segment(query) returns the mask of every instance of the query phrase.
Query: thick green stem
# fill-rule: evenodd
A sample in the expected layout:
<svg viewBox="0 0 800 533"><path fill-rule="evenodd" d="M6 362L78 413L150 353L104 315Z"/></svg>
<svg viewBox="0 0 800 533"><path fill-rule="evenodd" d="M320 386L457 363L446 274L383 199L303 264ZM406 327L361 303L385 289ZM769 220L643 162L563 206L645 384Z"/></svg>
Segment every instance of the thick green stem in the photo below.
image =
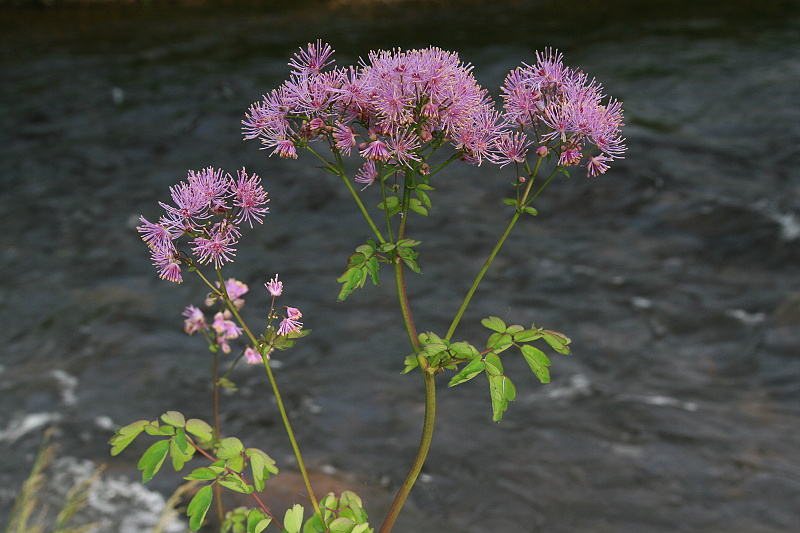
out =
<svg viewBox="0 0 800 533"><path fill-rule="evenodd" d="M427 369L427 363L422 356L418 356L425 384L425 396L426 402L424 422L421 438L416 455L408 473L398 491L387 515L378 533L389 533L393 526L411 490L417 479L426 460L432 439L436 412L436 400L434 376Z"/></svg>
<svg viewBox="0 0 800 533"><path fill-rule="evenodd" d="M409 494L417 479L426 460L432 439L436 412L436 402L435 383L433 374L429 372L427 360L421 355L417 355L419 365L423 376L425 388L425 413L422 433L416 455L408 472L400 487L378 533L389 533L393 526ZM415 353L419 353L422 348L419 341L415 324L412 317L408 300L402 260L398 257L395 261L395 275L398 295L401 311L408 335ZM404 209L403 216L398 233L398 240L404 238L407 219L410 191L408 184L411 178L407 176L406 187L404 198Z"/></svg>

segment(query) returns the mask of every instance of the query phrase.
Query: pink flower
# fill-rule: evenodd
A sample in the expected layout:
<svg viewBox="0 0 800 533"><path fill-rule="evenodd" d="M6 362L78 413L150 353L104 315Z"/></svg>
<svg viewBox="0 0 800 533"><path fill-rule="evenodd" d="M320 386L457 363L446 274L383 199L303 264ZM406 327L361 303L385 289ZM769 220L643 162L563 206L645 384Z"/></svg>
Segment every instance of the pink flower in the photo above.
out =
<svg viewBox="0 0 800 533"><path fill-rule="evenodd" d="M181 273L180 262L180 256L171 241L161 246L157 246L151 245L151 257L155 266L159 268L159 278L178 283L183 281Z"/></svg>
<svg viewBox="0 0 800 533"><path fill-rule="evenodd" d="M245 348L244 354L245 360L248 364L261 364L263 361L261 354L254 348L250 346Z"/></svg>
<svg viewBox="0 0 800 533"><path fill-rule="evenodd" d="M314 44L309 43L306 50L301 49L299 53L295 53L293 59L289 62L289 66L294 67L292 73L298 75L310 75L319 74L322 69L334 62L334 60L330 59L334 51L328 44L323 44L320 39Z"/></svg>
<svg viewBox="0 0 800 533"><path fill-rule="evenodd" d="M222 339L233 339L238 337L242 333L242 329L236 325L233 321L229 320L229 316L227 313L217 312L214 317L214 322L212 323L212 327Z"/></svg>
<svg viewBox="0 0 800 533"><path fill-rule="evenodd" d="M183 316L187 317L184 322L184 331L190 335L197 331L204 331L208 328L205 317L202 311L196 307L191 305L186 307L183 313Z"/></svg>
<svg viewBox="0 0 800 533"><path fill-rule="evenodd" d="M232 261L235 254L236 235L238 231L232 224L224 222L214 224L207 237L198 237L193 240L194 246L193 250L201 263L206 264L213 262L216 268L220 268L224 263Z"/></svg>
<svg viewBox="0 0 800 533"><path fill-rule="evenodd" d="M356 182L365 184L363 190L374 183L378 176L378 170L375 161L369 160L359 169L354 178Z"/></svg>
<svg viewBox="0 0 800 533"><path fill-rule="evenodd" d="M262 224L262 217L270 210L265 204L270 201L267 197L267 194L262 187L260 178L255 174L248 176L244 168L237 172L237 180L231 183L231 191L233 194L233 205L240 209L234 221L237 224L247 221L252 229L254 220Z"/></svg>
<svg viewBox="0 0 800 533"><path fill-rule="evenodd" d="M366 159L378 161L387 161L390 157L389 151L386 144L379 139L368 143L359 153Z"/></svg>
<svg viewBox="0 0 800 533"><path fill-rule="evenodd" d="M290 333L298 331L302 328L302 324L298 319L302 317L302 313L297 308L287 307L286 309L287 315L280 323L277 333L279 335L286 335Z"/></svg>
<svg viewBox="0 0 800 533"><path fill-rule="evenodd" d="M341 152L349 156L352 148L356 145L356 139L354 131L351 126L347 126L337 121L333 131L333 136L336 148Z"/></svg>
<svg viewBox="0 0 800 533"><path fill-rule="evenodd" d="M531 143L528 139L524 132L515 132L513 133L504 133L497 138L495 144L495 149L497 153L493 159L493 162L498 163L502 167L510 163L523 163L527 154L527 149Z"/></svg>
<svg viewBox="0 0 800 533"><path fill-rule="evenodd" d="M599 155L597 156L590 156L586 164L587 172L587 177L593 177L603 173L609 168L607 164L612 159L603 155Z"/></svg>
<svg viewBox="0 0 800 533"><path fill-rule="evenodd" d="M281 296L283 288L282 282L278 281L278 274L276 274L275 277L266 284L265 285L268 290L273 298Z"/></svg>

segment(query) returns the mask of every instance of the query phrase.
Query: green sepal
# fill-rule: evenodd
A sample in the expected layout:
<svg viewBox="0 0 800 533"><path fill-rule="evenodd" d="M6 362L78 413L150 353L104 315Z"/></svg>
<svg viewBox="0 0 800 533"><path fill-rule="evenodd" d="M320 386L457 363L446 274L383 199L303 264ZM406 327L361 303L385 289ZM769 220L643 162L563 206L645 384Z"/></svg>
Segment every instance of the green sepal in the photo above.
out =
<svg viewBox="0 0 800 533"><path fill-rule="evenodd" d="M286 511L283 524L287 533L299 533L301 529L303 519L304 509L300 504L296 504L291 508Z"/></svg>
<svg viewBox="0 0 800 533"><path fill-rule="evenodd" d="M196 531L202 526L207 512L211 504L213 496L211 485L206 485L197 492L190 502L187 508L187 514L190 518L190 528L192 531Z"/></svg>
<svg viewBox="0 0 800 533"><path fill-rule="evenodd" d="M138 420L119 429L115 432L115 436L111 438L109 442L112 446L111 455L115 456L122 452L144 429L151 422L146 420Z"/></svg>
<svg viewBox="0 0 800 533"><path fill-rule="evenodd" d="M183 414L179 412L175 411L168 411L161 416L161 420L166 423L177 428L185 427L186 422Z"/></svg>
<svg viewBox="0 0 800 533"><path fill-rule="evenodd" d="M170 444L170 440L161 440L152 444L145 452L138 463L137 468L142 470L142 483L149 481L161 467L169 451Z"/></svg>
<svg viewBox="0 0 800 533"><path fill-rule="evenodd" d="M213 433L212 427L207 423L200 419L192 418L186 422L185 430L189 433L196 436L201 441L208 441L212 439Z"/></svg>
<svg viewBox="0 0 800 533"><path fill-rule="evenodd" d="M473 378L485 370L486 366L485 362L479 358L476 358L468 364L457 374L451 379L448 386L451 387L467 381Z"/></svg>
<svg viewBox="0 0 800 533"><path fill-rule="evenodd" d="M482 319L481 324L485 327L492 330L500 333L504 333L507 328L504 321L498 317L490 316L490 317Z"/></svg>
<svg viewBox="0 0 800 533"><path fill-rule="evenodd" d="M528 363L531 369L539 379L541 383L550 383L550 375L548 367L552 364L546 354L537 348L530 345L522 345L521 350L524 357Z"/></svg>

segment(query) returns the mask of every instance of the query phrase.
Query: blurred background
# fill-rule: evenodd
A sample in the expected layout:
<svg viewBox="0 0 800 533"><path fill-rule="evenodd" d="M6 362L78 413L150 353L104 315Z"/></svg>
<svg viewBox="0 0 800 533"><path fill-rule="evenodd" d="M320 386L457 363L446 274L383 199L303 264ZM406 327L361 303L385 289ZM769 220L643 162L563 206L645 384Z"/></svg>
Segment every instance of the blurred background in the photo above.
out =
<svg viewBox="0 0 800 533"><path fill-rule="evenodd" d="M419 438L423 400L419 377L399 374L409 349L388 277L337 304L338 277L350 252L370 235L340 182L304 161L270 160L255 141L243 142L239 128L246 108L288 77L290 54L318 38L333 45L338 65L354 64L374 48L441 46L473 64L478 81L496 97L506 73L548 46L563 51L566 64L594 76L624 105L628 154L600 178L559 178L534 205L541 215L519 224L476 296L455 338L480 343L486 337L479 319L491 314L525 326L532 322L569 334L575 355L554 357L551 384L539 385L521 360L506 363L519 392L500 425L492 422L487 388L480 378L449 391L441 375L438 428L427 464L395 531L399 533L454 532L786 532L800 529L800 11L794 2L583 1L308 1L0 2L0 162L0 322L0 528L4 525L48 427L57 446L40 499L55 510L71 485L106 464L75 523L101 522L97 532L149 532L180 478L168 469L142 488L135 462L150 442L144 439L116 458L106 445L115 428L171 410L210 419L210 358L202 340L183 335L181 310L202 303L206 290L192 279L178 286L158 279L134 227L140 214L157 219L158 203L189 169L218 166L232 173L243 166L262 177L272 200L266 224L246 234L230 274L252 286L244 315L256 324L269 301L261 285L278 272L285 286L283 303L300 308L311 334L278 359L277 376L319 491L353 489L361 495L376 527L408 467ZM509 215L499 201L512 191L508 168L454 166L436 178L432 214L409 229L421 245L423 274L408 279L419 329L443 332ZM223 430L275 456L283 473L270 482L267 497L279 514L294 501L305 502L274 402L258 367L237 368L231 377L241 390L223 398ZM188 530L175 519L163 531Z"/></svg>

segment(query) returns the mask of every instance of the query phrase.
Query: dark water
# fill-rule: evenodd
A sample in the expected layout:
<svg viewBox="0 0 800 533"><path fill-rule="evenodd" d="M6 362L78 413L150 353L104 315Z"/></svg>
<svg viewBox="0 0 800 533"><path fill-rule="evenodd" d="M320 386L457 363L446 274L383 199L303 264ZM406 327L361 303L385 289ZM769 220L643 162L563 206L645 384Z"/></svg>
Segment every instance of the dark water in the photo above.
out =
<svg viewBox="0 0 800 533"><path fill-rule="evenodd" d="M175 286L157 279L133 227L139 213L154 216L167 188L191 170L211 165L232 171L244 165L264 178L272 200L268 223L247 236L231 274L256 287L279 271L294 305L302 309L313 334L284 356L278 375L304 451L321 484L361 492L376 524L407 467L418 440L423 398L417 378L398 375L408 348L388 281L336 304L337 282L347 254L368 236L341 185L309 164L268 159L255 142L242 143L238 127L245 108L287 76L286 60L296 47L321 37L338 49L338 64L349 64L374 47L438 45L459 51L483 85L496 91L506 72L546 45L559 47L569 65L584 68L625 104L629 155L602 178L560 180L536 204L541 216L518 227L478 293L456 337L481 342L480 318L492 314L523 324L533 321L565 332L573 338L574 356L554 359L552 383L543 387L524 377L525 364L508 363L517 373L518 398L500 425L492 424L487 392L480 380L439 394L439 427L423 477L396 532L784 532L800 530L800 18L790 2L718 7L677 2L584 4L498 2L332 11L318 4L295 10L234 5L157 8L3 9L0 205L0 306L4 337L0 354L0 525L46 428L55 423L60 457L108 464L106 479L137 478L134 453L108 457L109 428L177 408L193 416L209 416L208 363L201 341L182 335L180 312L185 304L202 302L203 289L194 281ZM421 330L443 331L507 216L494 206L510 189L502 170L460 168L438 178L432 215L412 229L422 245L424 274L410 279L414 311ZM250 367L233 373L241 393L224 399L224 428L271 452L287 472L275 498L279 509L295 475L280 422L261 374ZM263 293L247 302L252 321L267 302ZM167 495L176 479L167 477L150 487Z"/></svg>

